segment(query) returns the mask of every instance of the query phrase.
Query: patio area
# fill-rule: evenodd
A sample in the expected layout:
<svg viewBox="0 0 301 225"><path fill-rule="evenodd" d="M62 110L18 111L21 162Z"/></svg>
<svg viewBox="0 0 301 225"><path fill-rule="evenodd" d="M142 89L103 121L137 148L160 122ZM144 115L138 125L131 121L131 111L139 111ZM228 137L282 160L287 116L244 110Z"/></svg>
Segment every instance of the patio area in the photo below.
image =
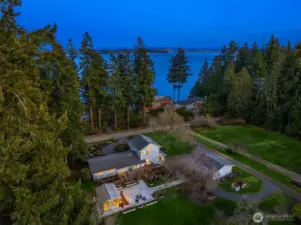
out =
<svg viewBox="0 0 301 225"><path fill-rule="evenodd" d="M128 204L124 205L121 207L111 210L103 212L103 210L101 210L101 205L97 204L96 204L98 209L97 209L100 218L108 216L114 214L118 212L123 211L124 213L136 210L137 207L141 208L142 207L157 203L157 201L153 194L157 191L173 186L175 186L183 182L179 180L168 183L155 187L149 188L143 180L139 180L137 184L132 186L120 189L120 195L125 199Z"/></svg>
<svg viewBox="0 0 301 225"><path fill-rule="evenodd" d="M129 204L130 207L141 204L146 203L155 199L152 195L153 193L149 187L147 186L143 180L139 180L137 185L125 188L121 190L122 194Z"/></svg>

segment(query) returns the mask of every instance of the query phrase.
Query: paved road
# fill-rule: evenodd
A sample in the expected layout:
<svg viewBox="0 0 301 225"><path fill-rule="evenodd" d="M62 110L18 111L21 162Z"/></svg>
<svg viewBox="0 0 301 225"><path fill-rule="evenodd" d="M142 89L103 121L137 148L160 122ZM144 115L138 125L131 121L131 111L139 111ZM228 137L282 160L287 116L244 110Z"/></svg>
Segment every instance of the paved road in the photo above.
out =
<svg viewBox="0 0 301 225"><path fill-rule="evenodd" d="M237 193L227 192L220 188L218 188L212 191L216 196L220 196L234 201L238 201L239 200L244 196L248 197L250 199L254 200L258 200L258 201L265 197L266 197L276 192L280 192L280 189L275 186L268 181L263 181L263 184L261 192L255 193L242 194L238 192Z"/></svg>
<svg viewBox="0 0 301 225"><path fill-rule="evenodd" d="M213 152L221 157L226 158L233 163L233 164L238 166L262 180L263 182L270 183L276 186L285 193L291 197L297 199L295 200L301 201L301 193L298 192L281 183L278 181L274 180L271 178L252 168L242 163L224 155L208 147L198 143L197 150L208 152Z"/></svg>
<svg viewBox="0 0 301 225"><path fill-rule="evenodd" d="M102 141L110 139L114 139L136 135L144 133L148 133L153 131L153 129L149 128L144 128L142 129L132 130L128 130L114 133L110 134L106 134L98 135L89 136L85 137L85 139L86 143L90 143Z"/></svg>

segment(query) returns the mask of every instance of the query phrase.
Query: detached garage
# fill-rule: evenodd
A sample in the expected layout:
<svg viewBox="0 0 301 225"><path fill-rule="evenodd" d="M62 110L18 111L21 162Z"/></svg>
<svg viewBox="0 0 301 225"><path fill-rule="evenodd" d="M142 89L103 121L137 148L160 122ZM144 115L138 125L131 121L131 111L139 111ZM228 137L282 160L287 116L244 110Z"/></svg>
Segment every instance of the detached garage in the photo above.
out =
<svg viewBox="0 0 301 225"><path fill-rule="evenodd" d="M213 153L204 153L206 157L209 160L206 160L210 166L210 167L214 166L217 171L218 172L214 173L213 178L215 180L219 179L231 173L232 173L232 169L234 166L230 161L217 155ZM209 168L209 165L208 166Z"/></svg>

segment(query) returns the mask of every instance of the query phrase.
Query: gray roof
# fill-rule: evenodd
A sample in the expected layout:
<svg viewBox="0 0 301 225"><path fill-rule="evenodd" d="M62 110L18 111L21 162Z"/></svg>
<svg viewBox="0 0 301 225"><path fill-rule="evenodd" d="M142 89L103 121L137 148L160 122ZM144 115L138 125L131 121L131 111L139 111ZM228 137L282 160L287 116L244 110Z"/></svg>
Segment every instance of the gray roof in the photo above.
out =
<svg viewBox="0 0 301 225"><path fill-rule="evenodd" d="M137 148L139 150L141 150L150 144L156 144L154 145L160 146L157 142L152 139L151 138L141 134L136 136L130 140L131 144Z"/></svg>
<svg viewBox="0 0 301 225"><path fill-rule="evenodd" d="M97 195L99 198L103 203L107 201L108 200L116 199L117 198L121 198L120 194L117 189L114 183L106 183L96 188L96 191Z"/></svg>
<svg viewBox="0 0 301 225"><path fill-rule="evenodd" d="M218 170L227 165L233 165L230 161L215 154L209 153L205 153L207 159L210 159L207 162L208 165L205 166L210 167L211 167L211 165L215 166ZM206 164L206 161L205 162Z"/></svg>
<svg viewBox="0 0 301 225"><path fill-rule="evenodd" d="M118 169L123 168L134 165L140 164L146 161L144 160L140 160L140 159L135 152L134 152L131 150L119 153L115 153L88 159L87 162L88 160L89 167L92 173L94 173L104 171L111 169Z"/></svg>
<svg viewBox="0 0 301 225"><path fill-rule="evenodd" d="M183 100L176 103L176 104L183 105L187 105L195 103L194 102L194 100L190 100L192 99L188 100Z"/></svg>

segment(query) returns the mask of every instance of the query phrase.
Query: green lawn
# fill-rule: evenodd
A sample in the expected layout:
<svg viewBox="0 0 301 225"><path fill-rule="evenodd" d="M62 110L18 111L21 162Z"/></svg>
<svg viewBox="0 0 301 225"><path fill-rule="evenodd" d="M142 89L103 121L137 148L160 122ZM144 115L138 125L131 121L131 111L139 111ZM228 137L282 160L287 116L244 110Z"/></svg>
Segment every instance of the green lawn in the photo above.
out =
<svg viewBox="0 0 301 225"><path fill-rule="evenodd" d="M269 168L264 165L237 153L231 153L224 150L218 148L214 146L210 143L206 142L202 139L196 136L196 140L201 143L215 150L220 152L225 155L230 157L235 160L245 164L246 165L253 168L254 169L259 171L269 177L282 183L299 192L301 192L301 188L296 187L296 186L291 183L292 180L288 177L274 170Z"/></svg>
<svg viewBox="0 0 301 225"><path fill-rule="evenodd" d="M261 200L259 207L260 209L261 210L268 213L276 213L275 208L276 207L280 209L282 210L280 211L289 211L290 206L292 203L292 199L285 195L284 193L280 192L279 193L275 193L268 196Z"/></svg>
<svg viewBox="0 0 301 225"><path fill-rule="evenodd" d="M251 154L259 156L264 159L271 162L298 173L301 173L301 142L292 138L283 135L279 133L266 130L265 129L253 126L219 126L215 129L196 129L196 133L197 132L204 136L220 142L225 144L234 143L243 143L247 145L248 150Z"/></svg>
<svg viewBox="0 0 301 225"><path fill-rule="evenodd" d="M169 156L185 154L189 154L190 153L194 150L194 146L191 144L185 141L181 140L173 135L168 133L158 132L155 132L151 133L145 134L150 137L157 142L165 149L165 153Z"/></svg>
<svg viewBox="0 0 301 225"><path fill-rule="evenodd" d="M214 210L216 209L223 210L226 215L231 216L235 208L235 202L221 198L216 198L213 202L206 205L199 206L192 202L182 195L174 188L169 188L169 198L160 201L156 204L128 213L119 217L119 224L122 225L168 225L166 224L175 225L202 225L211 224L214 217Z"/></svg>
<svg viewBox="0 0 301 225"><path fill-rule="evenodd" d="M284 193L280 192L278 193L276 193L272 194L261 200L259 206L260 210L261 210L268 214L277 214L277 210L274 209L278 208L279 211L285 212L289 212L290 210L290 206L292 203L292 199L285 195ZM296 224L292 221L269 221L268 225L291 225Z"/></svg>
<svg viewBox="0 0 301 225"><path fill-rule="evenodd" d="M229 179L225 181L221 184L218 186L222 189L228 192L233 192L241 194L244 193L256 193L260 191L261 191L262 186L262 182L261 180L238 167L234 167L232 172L236 171L240 173L240 176L232 179ZM249 186L237 192L231 188L231 186L234 181L246 181L248 185Z"/></svg>

